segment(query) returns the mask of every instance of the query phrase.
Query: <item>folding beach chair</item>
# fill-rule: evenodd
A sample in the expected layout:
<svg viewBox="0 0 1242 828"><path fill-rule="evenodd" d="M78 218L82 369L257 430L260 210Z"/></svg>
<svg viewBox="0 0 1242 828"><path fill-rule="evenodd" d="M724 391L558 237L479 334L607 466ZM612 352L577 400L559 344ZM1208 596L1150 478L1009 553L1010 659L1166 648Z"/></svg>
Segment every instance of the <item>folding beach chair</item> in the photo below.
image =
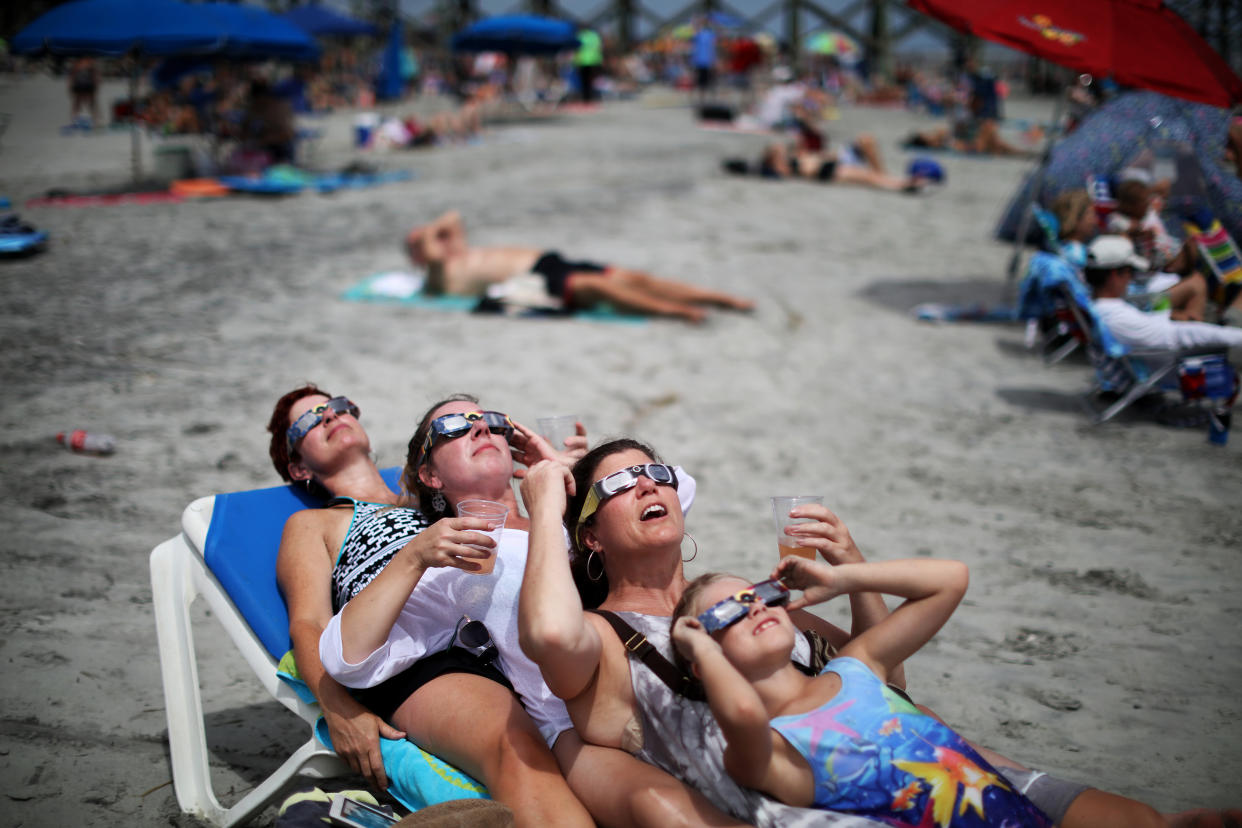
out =
<svg viewBox="0 0 1242 828"><path fill-rule="evenodd" d="M296 487L284 486L199 498L184 509L181 534L158 545L150 556L153 602L165 696L174 787L181 809L222 827L243 823L277 798L294 777L326 778L352 773L328 746L318 706L305 684L288 675L279 675L281 661L291 649L287 612L275 578L275 562L284 523L293 512L320 504ZM266 691L307 724L307 740L276 771L231 807L222 806L213 790L190 612L193 601L202 596ZM381 740L381 749L390 782L389 791L411 810L448 799L487 797L483 786L405 740ZM399 468L383 470L385 480L395 487Z"/></svg>
<svg viewBox="0 0 1242 828"><path fill-rule="evenodd" d="M1071 312L1078 327L1085 333L1087 353L1096 374L1096 382L1083 396L1083 402L1094 424L1107 422L1145 395L1177 390L1188 402L1205 399L1219 407L1226 399L1231 404L1237 390L1236 374L1227 361L1227 349L1219 347L1176 349L1148 349L1132 348L1116 341L1096 313L1081 281L1058 280L1051 286ZM1192 391L1182 379L1190 376L1200 377ZM1212 388L1204 394L1205 377L1210 375ZM1111 402L1100 400L1105 393L1115 395Z"/></svg>
<svg viewBox="0 0 1242 828"><path fill-rule="evenodd" d="M1039 251L1032 256L1025 276L1019 287L1018 317L1027 320L1027 344L1029 348L1037 349L1047 365L1055 364L1063 360L1085 343L1087 336L1081 329L1060 291L1054 289L1056 285L1069 280L1078 280L1072 266L1057 254Z"/></svg>

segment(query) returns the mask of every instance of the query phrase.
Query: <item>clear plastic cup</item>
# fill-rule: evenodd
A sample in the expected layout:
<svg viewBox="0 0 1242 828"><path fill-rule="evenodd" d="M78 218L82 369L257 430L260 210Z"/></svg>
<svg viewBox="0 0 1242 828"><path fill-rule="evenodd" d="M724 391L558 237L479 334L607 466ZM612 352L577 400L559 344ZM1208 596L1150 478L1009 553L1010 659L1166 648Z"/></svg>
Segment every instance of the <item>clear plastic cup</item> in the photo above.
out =
<svg viewBox="0 0 1242 828"><path fill-rule="evenodd" d="M784 531L787 526L794 524L815 522L808 518L791 518L788 513L796 507L809 504L823 505L823 496L775 496L771 498L779 555L781 559L791 555L814 560L816 555L816 549L800 545L797 538L787 535Z"/></svg>
<svg viewBox="0 0 1242 828"><path fill-rule="evenodd" d="M487 558L481 560L475 559L482 567L478 570L473 570L471 574L491 574L494 568L502 533L509 509L504 503L480 499L469 499L458 502L456 509L458 517L480 518L490 521L491 526L489 530L475 529L471 530L491 537L498 546L484 550L489 553ZM476 546L475 548L484 549L484 547Z"/></svg>
<svg viewBox="0 0 1242 828"><path fill-rule="evenodd" d="M576 435L576 425L578 421L577 415L565 414L537 418L537 428L540 435L547 439L554 449L561 451L566 451L565 439Z"/></svg>

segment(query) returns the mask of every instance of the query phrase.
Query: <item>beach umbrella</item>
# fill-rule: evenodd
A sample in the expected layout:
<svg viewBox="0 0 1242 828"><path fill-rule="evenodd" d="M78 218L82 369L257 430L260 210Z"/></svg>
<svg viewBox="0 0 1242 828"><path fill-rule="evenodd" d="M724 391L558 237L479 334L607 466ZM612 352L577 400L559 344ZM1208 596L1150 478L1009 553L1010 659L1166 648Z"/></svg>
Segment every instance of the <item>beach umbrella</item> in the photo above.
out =
<svg viewBox="0 0 1242 828"><path fill-rule="evenodd" d="M993 0L908 0L909 6L965 32L992 40L1075 70L1103 77L1110 76L1120 84L1226 108L1242 101L1242 81L1210 46L1174 11L1161 0Z"/></svg>
<svg viewBox="0 0 1242 828"><path fill-rule="evenodd" d="M1208 207L1235 238L1242 238L1242 180L1220 163L1230 114L1223 109L1176 99L1145 90L1125 93L1090 113L1079 127L1053 147L1043 170L1040 200L1046 205L1061 192L1084 188L1087 175L1109 178L1128 166L1164 164L1166 173L1175 175L1174 187L1166 205L1176 226L1177 215L1195 207ZM1014 238L1025 206L1035 197L1033 180L1024 183L1002 216L997 232L1001 238Z"/></svg>
<svg viewBox="0 0 1242 828"><path fill-rule="evenodd" d="M452 48L456 51L479 52L496 52L533 55L551 54L578 47L577 28L568 21L531 15L506 15L483 20L466 27L452 38Z"/></svg>
<svg viewBox="0 0 1242 828"><path fill-rule="evenodd" d="M308 59L318 55L318 47L307 34L258 7L220 3L187 4L174 0L78 0L52 8L14 36L11 46L14 53L31 55L48 53L60 56L157 57L207 55L241 58L269 58ZM137 124L132 125L132 167L135 181L141 178L141 157ZM137 99L138 67L136 61L130 81L131 100Z"/></svg>
<svg viewBox="0 0 1242 828"><path fill-rule="evenodd" d="M808 53L825 56L833 56L845 63L856 63L861 57L861 49L856 41L848 36L836 31L828 30L823 30L810 35L806 42L806 49Z"/></svg>
<svg viewBox="0 0 1242 828"><path fill-rule="evenodd" d="M11 45L14 52L21 54L47 53L66 56L121 56L132 53L147 56L158 56L211 53L221 48L221 35L216 18L199 8L173 0L79 0L56 7L39 17L14 36Z"/></svg>
<svg viewBox="0 0 1242 828"><path fill-rule="evenodd" d="M305 32L318 37L372 35L378 34L378 30L373 24L353 18L317 4L294 7L280 16Z"/></svg>
<svg viewBox="0 0 1242 828"><path fill-rule="evenodd" d="M217 54L238 59L267 59L312 60L319 56L319 47L309 34L292 23L260 7L241 3L209 2L193 5L216 17L216 24L223 40Z"/></svg>

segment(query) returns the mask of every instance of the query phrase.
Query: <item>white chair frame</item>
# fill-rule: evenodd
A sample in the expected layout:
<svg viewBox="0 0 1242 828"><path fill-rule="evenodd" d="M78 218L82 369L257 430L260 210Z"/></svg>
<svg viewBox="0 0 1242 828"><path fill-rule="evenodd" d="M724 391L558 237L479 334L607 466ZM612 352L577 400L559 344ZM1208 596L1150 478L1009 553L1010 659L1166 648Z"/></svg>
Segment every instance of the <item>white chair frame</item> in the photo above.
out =
<svg viewBox="0 0 1242 828"><path fill-rule="evenodd" d="M319 706L306 703L277 676L277 665L208 568L203 556L215 498L211 496L195 500L182 512L182 533L154 547L150 560L154 609L168 723L168 734L175 791L181 809L222 828L242 824L275 800L294 777L329 778L350 773L349 767L335 754L317 741L314 726L320 715ZM213 790L190 610L194 600L202 596L266 691L307 724L308 740L265 780L229 808L222 805Z"/></svg>

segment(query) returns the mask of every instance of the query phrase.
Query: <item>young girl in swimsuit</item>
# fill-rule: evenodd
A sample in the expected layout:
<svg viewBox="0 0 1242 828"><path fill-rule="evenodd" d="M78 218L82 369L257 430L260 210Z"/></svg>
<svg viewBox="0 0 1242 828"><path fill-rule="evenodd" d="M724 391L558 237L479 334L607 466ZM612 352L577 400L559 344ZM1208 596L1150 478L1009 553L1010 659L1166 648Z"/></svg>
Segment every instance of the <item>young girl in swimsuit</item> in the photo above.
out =
<svg viewBox="0 0 1242 828"><path fill-rule="evenodd" d="M703 683L712 709L726 736L725 768L736 781L791 805L851 812L897 825L972 826L1051 826L1053 821L1010 785L962 737L885 686L889 673L923 646L948 619L965 593L968 577L966 566L956 561L921 559L833 566L793 557L782 560L771 576L805 592L791 602L787 588L776 579L752 586L740 578L717 574L701 576L687 588L675 612L672 633L679 652ZM883 592L908 599L892 614L845 645L817 677L808 677L789 663L796 632L786 612L856 592ZM1065 826L1165 824L1158 813L1144 804L1105 794L1104 809L1071 807L1060 824Z"/></svg>

